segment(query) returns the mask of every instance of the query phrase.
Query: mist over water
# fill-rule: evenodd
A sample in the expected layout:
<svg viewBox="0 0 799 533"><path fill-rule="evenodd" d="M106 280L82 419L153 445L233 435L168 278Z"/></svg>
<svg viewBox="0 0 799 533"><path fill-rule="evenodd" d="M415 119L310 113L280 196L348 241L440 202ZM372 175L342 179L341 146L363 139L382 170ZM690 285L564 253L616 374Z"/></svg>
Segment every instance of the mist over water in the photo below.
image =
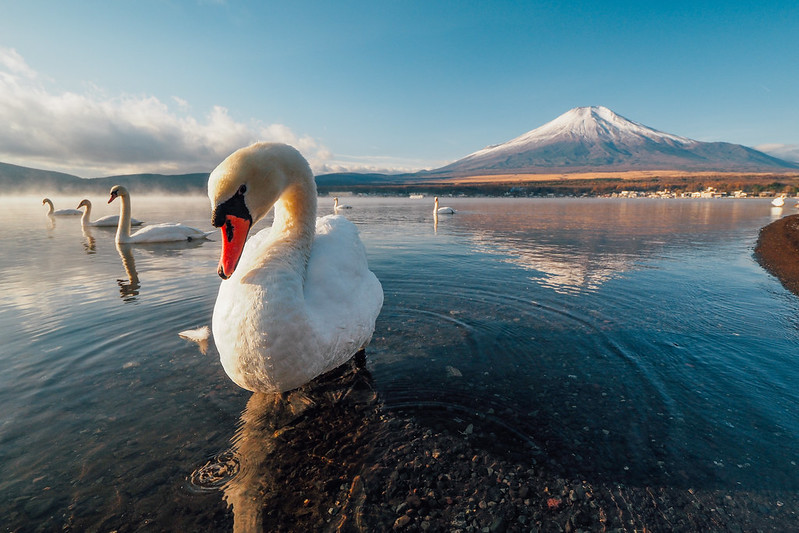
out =
<svg viewBox="0 0 799 533"><path fill-rule="evenodd" d="M546 460L566 474L596 480L681 487L763 488L795 491L799 486L799 366L796 362L798 299L758 266L751 254L760 227L794 208L774 213L767 200L445 199L458 213L433 219L432 199L345 198L354 207L345 214L359 227L374 272L384 285L385 301L366 360L368 387L377 396L359 396L348 412L306 410L304 401L278 412L271 401L239 389L223 373L212 341L205 353L177 333L209 324L218 286L219 241L116 247L113 228L80 229L79 217L47 219L40 197L0 199L0 365L0 399L6 413L0 423L1 511L13 528L33 523L55 528L69 520L100 526L124 522L122 514L131 500L152 504L157 529L181 515L184 526L225 520L222 497L192 482L205 463L234 449L247 460L226 473L244 480L259 452L289 469L297 466L297 457L283 457L274 442L250 436L273 431L255 413L292 419L310 411L323 428L342 415L356 432L358 417L378 404L387 411L411 415L431 427L463 432L470 426L488 428L495 438L482 444L517 460ZM211 231L207 198L161 198L133 196L133 216L149 223L178 222ZM94 218L118 212L102 198L92 198ZM75 207L82 197L52 197L57 209ZM332 213L332 198L320 198L319 215ZM336 394L336 385L329 385L311 402Z"/></svg>

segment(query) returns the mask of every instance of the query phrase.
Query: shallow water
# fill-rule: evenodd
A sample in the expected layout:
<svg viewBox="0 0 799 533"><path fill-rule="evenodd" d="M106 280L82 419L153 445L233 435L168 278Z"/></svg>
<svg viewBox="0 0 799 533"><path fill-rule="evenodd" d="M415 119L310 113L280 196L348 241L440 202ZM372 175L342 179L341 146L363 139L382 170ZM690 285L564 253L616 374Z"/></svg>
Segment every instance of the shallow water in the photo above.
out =
<svg viewBox="0 0 799 533"><path fill-rule="evenodd" d="M684 487L759 488L795 491L799 486L798 300L756 263L751 253L760 227L794 209L773 210L766 200L444 199L459 212L434 221L430 199L347 198L347 216L359 226L373 270L384 285L385 301L366 360L370 383L383 407L456 432L485 427L493 437L484 443L500 454L544 459L566 474L590 479ZM0 400L5 410L0 422L0 511L12 530L48 530L71 524L91 524L100 528L126 522L124 511L131 500L149 502L160 510L147 520L157 529L176 522L175 513L191 514L182 524L225 524L224 502L197 479L204 465L237 444L239 454L267 454L280 463L280 450L268 441L243 437L256 405L269 404L236 387L222 371L212 342L206 354L177 333L209 324L218 285L219 240L116 248L113 229L81 230L78 218L47 220L40 198L0 199L0 365ZM177 221L211 230L207 198L133 198L134 216L151 223ZM94 204L94 218L116 212L99 197ZM57 209L77 205L77 198L53 198ZM330 213L331 198L320 198L320 214Z"/></svg>

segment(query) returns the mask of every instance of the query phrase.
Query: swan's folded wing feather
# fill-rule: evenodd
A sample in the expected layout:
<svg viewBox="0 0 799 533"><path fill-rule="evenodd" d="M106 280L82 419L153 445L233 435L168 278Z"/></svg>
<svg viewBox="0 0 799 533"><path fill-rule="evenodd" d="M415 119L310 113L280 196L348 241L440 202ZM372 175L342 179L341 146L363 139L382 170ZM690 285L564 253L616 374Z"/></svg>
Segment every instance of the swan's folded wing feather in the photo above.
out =
<svg viewBox="0 0 799 533"><path fill-rule="evenodd" d="M383 303L382 285L369 269L365 250L354 224L339 216L327 216L317 220L317 232L307 269L304 294L310 322L322 342L331 346L335 354L329 370L342 363L370 340L374 329L375 322Z"/></svg>

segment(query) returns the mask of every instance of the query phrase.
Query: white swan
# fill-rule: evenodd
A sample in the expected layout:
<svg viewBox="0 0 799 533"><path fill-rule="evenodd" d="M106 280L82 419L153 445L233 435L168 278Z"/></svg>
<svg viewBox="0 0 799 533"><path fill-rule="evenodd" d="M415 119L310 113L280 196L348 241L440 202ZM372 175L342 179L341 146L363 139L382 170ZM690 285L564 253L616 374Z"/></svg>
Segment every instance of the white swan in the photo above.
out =
<svg viewBox="0 0 799 533"><path fill-rule="evenodd" d="M786 195L783 194L776 198L771 201L771 204L776 207L780 207L784 206L785 200Z"/></svg>
<svg viewBox="0 0 799 533"><path fill-rule="evenodd" d="M90 221L92 205L88 199L83 199L78 206L78 210L82 207L86 208L83 212L81 219L82 226L87 227L118 227L119 215L111 215L100 218L94 221ZM143 225L143 222L133 218L131 218L131 226Z"/></svg>
<svg viewBox="0 0 799 533"><path fill-rule="evenodd" d="M120 197L121 201L120 210L120 216L115 239L116 243L150 243L167 242L188 241L205 238L213 232L204 232L198 229L180 224L169 223L150 225L138 230L135 234L130 235L131 219L131 205L129 193L125 187L116 184L111 190L108 203L112 202L115 198Z"/></svg>
<svg viewBox="0 0 799 533"><path fill-rule="evenodd" d="M339 202L338 197L334 197L334 211L338 211L340 209L350 209L353 208L349 205L343 204L339 204Z"/></svg>
<svg viewBox="0 0 799 533"><path fill-rule="evenodd" d="M52 201L48 198L44 198L42 201L42 205L48 205L48 210L46 215L51 216L73 216L80 215L83 213L77 209L68 209L54 210L54 206Z"/></svg>
<svg viewBox="0 0 799 533"><path fill-rule="evenodd" d="M306 160L293 148L283 144L260 143L235 151L210 174L208 185L213 225L222 228L223 244L218 272L225 281L221 283L212 318L212 331L223 367L232 380L245 389L262 392L281 392L293 389L346 362L370 341L383 300L382 285L368 268L365 250L355 226L342 216L330 215L316 219L317 197L314 178ZM250 228L267 214L274 204L274 225L253 236L245 243Z"/></svg>
<svg viewBox="0 0 799 533"><path fill-rule="evenodd" d="M439 207L439 200L437 196L435 197L434 214L455 214L456 212L453 208L449 207Z"/></svg>

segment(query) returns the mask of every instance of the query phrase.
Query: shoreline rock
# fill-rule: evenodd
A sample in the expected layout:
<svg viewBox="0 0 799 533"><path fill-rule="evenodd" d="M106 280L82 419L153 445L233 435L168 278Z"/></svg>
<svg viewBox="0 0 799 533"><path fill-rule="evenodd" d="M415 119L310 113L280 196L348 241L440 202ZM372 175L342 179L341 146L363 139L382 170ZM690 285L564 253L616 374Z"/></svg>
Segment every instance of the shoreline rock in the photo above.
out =
<svg viewBox="0 0 799 533"><path fill-rule="evenodd" d="M783 285L787 289L799 296L799 215L789 215L771 223L761 229L754 251L757 260L763 268L776 277Z"/></svg>

